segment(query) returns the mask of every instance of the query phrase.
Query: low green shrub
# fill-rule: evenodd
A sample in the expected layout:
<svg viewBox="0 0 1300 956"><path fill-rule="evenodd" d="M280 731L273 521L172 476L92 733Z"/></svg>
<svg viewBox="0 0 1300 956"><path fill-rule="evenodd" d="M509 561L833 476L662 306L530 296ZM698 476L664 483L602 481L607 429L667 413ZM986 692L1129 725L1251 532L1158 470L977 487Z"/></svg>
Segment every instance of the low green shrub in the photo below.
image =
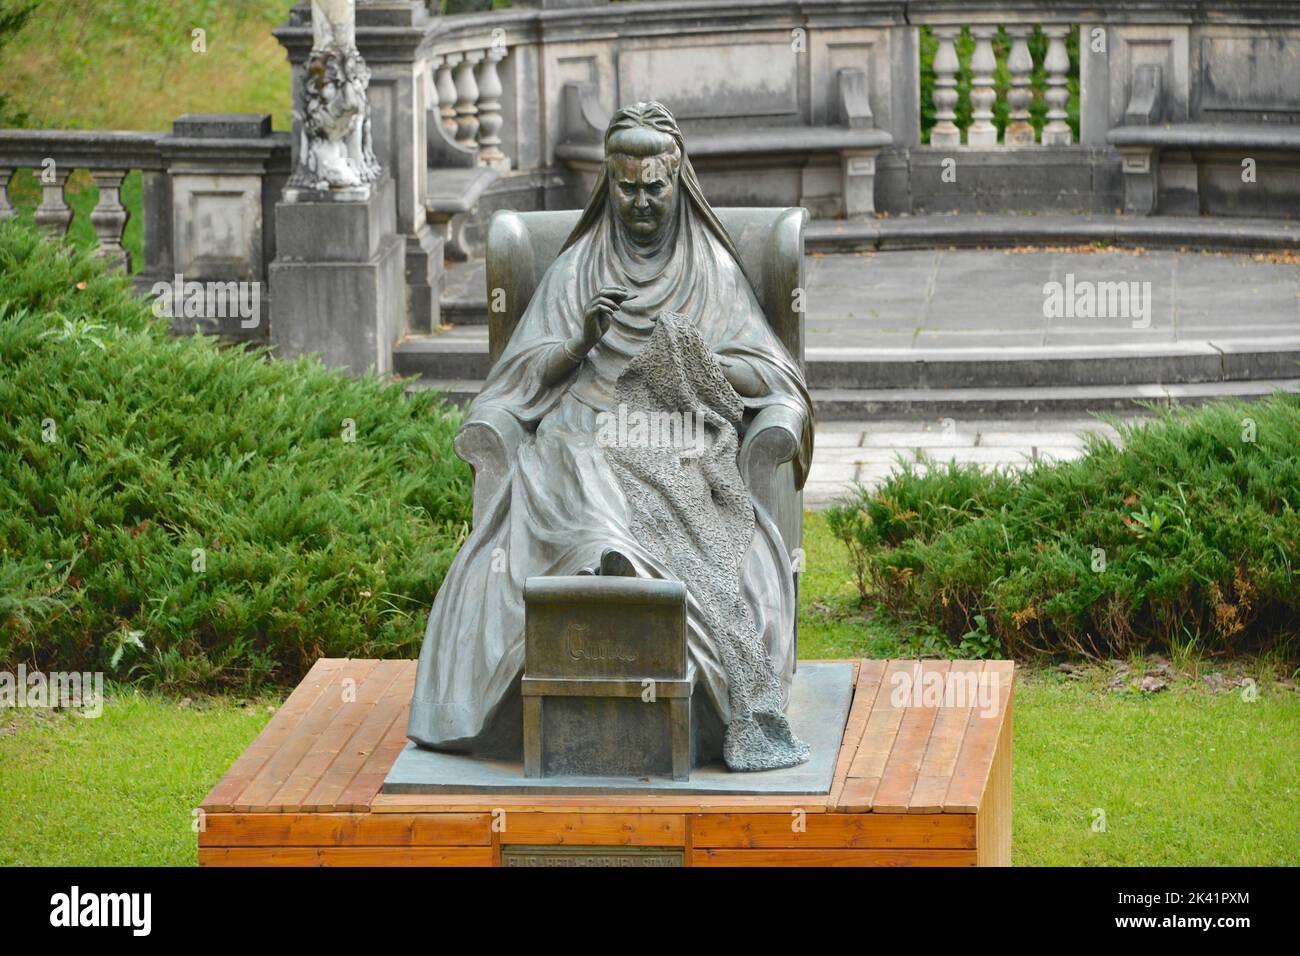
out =
<svg viewBox="0 0 1300 956"><path fill-rule="evenodd" d="M1145 649L1173 650L1193 645L1208 654L1270 644L1295 659L1300 604L1300 395L1281 393L1255 403L1224 402L1199 408L1165 410L1149 421L1120 425L1121 445L1093 437L1084 458L1071 462L1035 465L1020 473L981 473L975 465L911 467L891 477L874 492L862 489L828 513L830 528L849 549L863 600L876 599L895 615L922 619L939 626L963 653L988 655L1044 652L1101 657Z"/></svg>
<svg viewBox="0 0 1300 956"><path fill-rule="evenodd" d="M84 251L50 244L13 223L0 225L0 667L21 662L45 669L100 670L153 685L204 687L294 682L318 656L415 656L430 604L469 521L470 473L450 449L461 414L428 392L405 398L401 384L337 374L313 360L277 361L258 350L221 347L206 337L173 338L122 277L107 275Z"/></svg>

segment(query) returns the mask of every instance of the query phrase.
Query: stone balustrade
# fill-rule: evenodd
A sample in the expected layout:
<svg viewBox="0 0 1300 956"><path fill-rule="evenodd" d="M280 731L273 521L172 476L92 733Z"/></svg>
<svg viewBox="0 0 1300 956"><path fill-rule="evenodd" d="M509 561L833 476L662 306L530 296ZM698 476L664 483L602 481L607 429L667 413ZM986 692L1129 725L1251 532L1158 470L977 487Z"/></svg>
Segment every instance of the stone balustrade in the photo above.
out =
<svg viewBox="0 0 1300 956"><path fill-rule="evenodd" d="M861 71L867 114L892 143L876 158L874 208L896 213L1008 208L1109 210L1122 203L1123 173L1106 135L1122 124L1139 68L1159 64L1173 120L1200 110L1228 110L1269 123L1289 101L1286 70L1271 77L1249 69L1256 55L1285 64L1300 40L1300 0L1243 4L1236 0L1114 0L1103 5L1066 0L701 0L537 4L477 13L435 15L440 5L422 0L357 0L358 46L377 74L371 89L389 84L398 92L375 95L385 165L398 181L399 225L409 238L411 287L437 287L438 240L452 256L472 253L490 208L558 208L581 200L558 153L566 131L564 89L571 83L590 84L597 120L629 100L657 97L673 108L692 140L745 127L819 129L836 126L838 78L844 70ZM809 191L782 189L785 178L737 167L727 202L796 202ZM308 5L300 3L277 34L297 64L306 53ZM939 179L938 164L959 145L965 172L954 181ZM436 306L411 313L414 328L437 320ZM934 85L922 110L922 86L932 68ZM792 157L806 181L820 172ZM1215 75L1231 77L1228 87L1215 89ZM1072 34L1079 37L1077 58L1071 59Z"/></svg>
<svg viewBox="0 0 1300 956"><path fill-rule="evenodd" d="M968 63L970 122L965 131L965 146L990 147L1000 145L999 132L993 120L1000 93L996 84L999 63L994 43L1006 50L1004 64L1010 80L1003 93L1009 116L1000 144L1007 146L1069 146L1075 141L1068 120L1069 81L1073 77L1066 42L1073 28L1068 24L1046 24L1041 27L1046 49L1041 66L1045 74L1044 100L1047 106L1041 141L1037 141L1029 107L1034 98L1033 79L1036 65L1029 46L1036 25L1020 22L1005 25L1001 34L997 24L977 22L967 27L974 46ZM962 145L962 131L956 123L960 98L958 78L962 70L957 48L964 29L959 23L942 22L930 27L937 46L933 62L934 88L932 96L935 120L929 139L931 147L950 147Z"/></svg>
<svg viewBox="0 0 1300 956"><path fill-rule="evenodd" d="M74 220L74 211L67 199L67 184L74 171L86 170L98 189L98 201L90 217L99 244L95 253L113 268L130 272L133 264L122 242L129 214L121 200L121 185L132 170L141 170L147 199L159 189L162 164L158 147L159 133L21 130L0 130L0 220L15 218L17 211L9 196L9 186L17 170L30 168L35 174L42 193L41 203L34 210L35 225L48 237L58 239L67 235ZM150 229L146 228L146 258L155 250Z"/></svg>
<svg viewBox="0 0 1300 956"><path fill-rule="evenodd" d="M248 282L261 284L275 251L274 229L266 226L266 214L289 176L289 134L271 132L269 115L243 114L193 114L177 119L171 132L102 132L66 130L0 130L0 220L18 216L8 188L17 170L32 170L41 189L41 199L32 214L37 227L52 239L67 237L76 215L67 193L72 173L84 169L98 189L98 201L89 217L98 241L95 254L118 270L134 274L137 287L144 290L159 282ZM142 261L134 264L122 241L131 214L122 201L122 185L133 170L141 172ZM264 337L265 327L230 324L228 315L210 316L205 308L175 324L182 332L198 329L249 338Z"/></svg>
<svg viewBox="0 0 1300 956"><path fill-rule="evenodd" d="M430 68L427 83L429 122L432 129L454 144L476 164L504 172L511 168L511 159L502 151L502 133L505 122L502 111L503 86L500 72L510 50L501 39L489 40L467 46L463 41L436 45L429 57ZM465 165L449 157L456 155L435 147L430 164L436 168L442 159L448 165Z"/></svg>
<svg viewBox="0 0 1300 956"><path fill-rule="evenodd" d="M370 70L371 125L376 158L393 185L394 228L403 241L407 332L438 327L443 258L476 255L493 209L567 209L584 202L606 119L620 104L658 98L677 114L709 197L720 205L804 205L816 217L1023 210L1293 216L1300 189L1295 131L1300 123L1300 0L1107 0L749 0L536 4L489 12L441 15L434 0L357 0L355 41ZM0 219L15 215L7 184L17 168L38 171L42 196L33 218L49 235L66 235L74 216L67 194L68 174L86 169L100 191L91 219L103 258L142 275L261 280L275 254L274 208L299 143L258 119L207 117L166 134L0 130ZM144 262L130 264L122 238L129 216L120 191L130 169L143 175ZM274 33L287 51L297 86L312 43L310 4L303 0ZM1260 173L1243 180L1243 163Z"/></svg>

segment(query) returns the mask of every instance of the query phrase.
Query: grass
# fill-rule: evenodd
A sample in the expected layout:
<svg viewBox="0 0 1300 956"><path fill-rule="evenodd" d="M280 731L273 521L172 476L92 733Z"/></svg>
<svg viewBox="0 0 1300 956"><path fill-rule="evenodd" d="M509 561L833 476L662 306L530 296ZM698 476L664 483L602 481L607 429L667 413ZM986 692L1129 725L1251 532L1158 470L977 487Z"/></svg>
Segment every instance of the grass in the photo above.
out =
<svg viewBox="0 0 1300 956"><path fill-rule="evenodd" d="M913 656L931 651L942 640L937 630L923 623L901 622L883 613L875 606L861 604L852 571L845 558L844 546L836 539L823 513L811 512L805 516L804 537L805 565L800 580L799 656L808 659L824 659L869 657L878 658Z"/></svg>
<svg viewBox="0 0 1300 956"><path fill-rule="evenodd" d="M1138 692L1107 667L1083 667L1066 674L1041 668L1021 668L1016 691L1013 781L1013 862L1018 865L1300 865L1300 698L1292 681L1274 679L1276 664L1268 657L1216 663L1185 652L1167 691ZM23 710L0 712L0 865L194 865L196 858L192 811L269 718L271 700L216 697L181 699L120 688L98 720ZM924 638L883 617L864 622L855 606L852 567L820 515L807 516L808 567L801 597L801 658L905 653ZM1249 703L1231 681L1217 693L1205 679L1215 673L1256 676L1259 698ZM1134 678L1153 662L1135 658L1131 663ZM1105 831L1093 830L1098 808L1105 813Z"/></svg>
<svg viewBox="0 0 1300 956"><path fill-rule="evenodd" d="M169 128L174 119L188 112L269 112L277 129L291 128L290 69L285 52L269 31L285 21L291 2L277 0L41 0L23 28L6 44L0 57L10 112L27 114L26 125L37 127L156 130ZM32 0L0 0L0 12L27 7ZM196 41L195 30L203 30L201 45Z"/></svg>
<svg viewBox="0 0 1300 956"><path fill-rule="evenodd" d="M247 112L272 114L274 129L291 129L291 76L286 53L269 31L286 20L290 4L284 0L130 0L0 0L0 18L35 6L25 21L0 44L0 69L5 77L0 113L4 125L53 128L167 131L177 117L190 112ZM75 214L68 238L80 248L93 248L97 241L90 218L99 194L86 172L79 170L69 180L66 197ZM132 171L123 184L122 203L130 213L123 241L137 273L142 264L141 174ZM35 174L21 169L11 182L10 197L23 224L30 224L41 194ZM196 49L195 28L204 30L201 52Z"/></svg>
<svg viewBox="0 0 1300 956"><path fill-rule="evenodd" d="M269 699L246 702L220 697L190 701L127 692L111 697L99 719L85 719L68 714L21 710L0 712L0 866L194 865L197 861L193 810L270 717L277 700Z"/></svg>
<svg viewBox="0 0 1300 956"><path fill-rule="evenodd" d="M1293 687L1265 682L1256 701L1247 703L1239 692L1215 694L1179 683L1159 694L1107 691L1085 677L1073 681L1048 672L1031 672L1016 690L1013 778L1013 861L1020 865L1300 865L1300 698ZM1093 830L1100 809L1104 814L1105 831Z"/></svg>

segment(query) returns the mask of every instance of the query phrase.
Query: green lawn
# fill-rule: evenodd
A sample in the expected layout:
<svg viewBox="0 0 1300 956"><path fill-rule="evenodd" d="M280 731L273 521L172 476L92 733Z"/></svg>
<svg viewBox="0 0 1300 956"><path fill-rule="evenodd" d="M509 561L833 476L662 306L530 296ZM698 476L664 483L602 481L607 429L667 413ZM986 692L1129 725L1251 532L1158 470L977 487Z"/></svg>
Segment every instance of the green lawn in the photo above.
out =
<svg viewBox="0 0 1300 956"><path fill-rule="evenodd" d="M1021 865L1221 865L1300 865L1300 700L1292 683L1273 680L1269 661L1179 662L1179 673L1161 693L1110 689L1108 667L1085 668L1069 675L1036 668L1022 668L1016 694L1014 770L1014 862ZM21 710L0 713L0 865L194 864L193 809L269 718L272 699L170 698L126 692L113 696L99 720ZM910 635L885 620L863 620L854 610L848 561L818 515L809 517L801 657L892 655L924 646L924 635ZM1217 670L1232 676L1259 672L1258 699L1248 702L1237 688L1214 694L1203 678ZM1105 814L1105 831L1094 829L1098 809ZM1135 677L1146 664L1136 659L1129 664Z"/></svg>
<svg viewBox="0 0 1300 956"><path fill-rule="evenodd" d="M224 699L189 700L126 693L110 698L100 719L20 709L0 712L0 865L192 865L197 862L193 810L270 717L278 699L243 703Z"/></svg>
<svg viewBox="0 0 1300 956"><path fill-rule="evenodd" d="M1300 703L1295 690L1262 683L1257 701L1245 702L1240 692L1216 694L1181 686L1154 695L1111 691L1031 674L1016 690L1013 780L1013 861L1018 864L1073 865L1300 865ZM1096 813L1104 812L1104 833L1093 828Z"/></svg>
<svg viewBox="0 0 1300 956"><path fill-rule="evenodd" d="M906 625L882 617L873 609L862 609L845 548L832 534L822 513L809 513L805 518L804 541L805 559L800 586L799 657L807 659L824 659L866 657L878 658L916 656L926 653L942 637L937 630L928 626Z"/></svg>

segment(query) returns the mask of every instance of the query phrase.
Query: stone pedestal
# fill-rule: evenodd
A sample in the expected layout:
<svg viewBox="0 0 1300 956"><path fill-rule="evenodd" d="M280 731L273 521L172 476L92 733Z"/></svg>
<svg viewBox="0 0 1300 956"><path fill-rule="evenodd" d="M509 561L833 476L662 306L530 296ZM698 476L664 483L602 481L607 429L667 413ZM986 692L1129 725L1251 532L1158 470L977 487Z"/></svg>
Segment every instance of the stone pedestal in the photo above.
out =
<svg viewBox="0 0 1300 956"><path fill-rule="evenodd" d="M691 681L688 676L685 587L681 582L615 576L533 577L526 582L525 672L522 679L524 766L527 777L582 775L601 776L668 776L680 781L689 779L692 760Z"/></svg>
<svg viewBox="0 0 1300 956"><path fill-rule="evenodd" d="M278 354L287 358L318 352L325 364L359 373L374 370L383 375L392 371L392 344L403 330L405 307L405 240L396 230L393 181L386 176L372 187L368 199L341 201L325 193L289 191L275 209L278 257L269 269L274 303L270 336Z"/></svg>
<svg viewBox="0 0 1300 956"><path fill-rule="evenodd" d="M203 288L204 306L197 316L188 307L183 314L171 314L173 329L180 334L211 333L239 339L266 339L271 303L266 284L268 267L276 256L275 230L272 225L273 205L289 175L291 154L290 136L272 131L269 114L187 114L175 120L171 134L158 139L158 148L164 173L155 180L145 177L146 234L161 237L144 257L154 265L145 278L149 286L162 282L183 289ZM256 304L252 314L238 314L230 305L235 294L241 303Z"/></svg>
<svg viewBox="0 0 1300 956"><path fill-rule="evenodd" d="M428 185L427 113L432 64L427 52L427 32L436 18L422 0L363 0L356 5L355 42L371 74L367 94L375 157L394 182L397 230L404 239L405 329L425 333L440 324L438 301L442 283L443 247L440 235L427 221L424 201ZM301 76L299 67L310 56L313 41L309 8L299 5L290 10L289 23L273 32L286 50L293 69L296 103L300 96ZM295 116L295 135L300 133L301 121Z"/></svg>

